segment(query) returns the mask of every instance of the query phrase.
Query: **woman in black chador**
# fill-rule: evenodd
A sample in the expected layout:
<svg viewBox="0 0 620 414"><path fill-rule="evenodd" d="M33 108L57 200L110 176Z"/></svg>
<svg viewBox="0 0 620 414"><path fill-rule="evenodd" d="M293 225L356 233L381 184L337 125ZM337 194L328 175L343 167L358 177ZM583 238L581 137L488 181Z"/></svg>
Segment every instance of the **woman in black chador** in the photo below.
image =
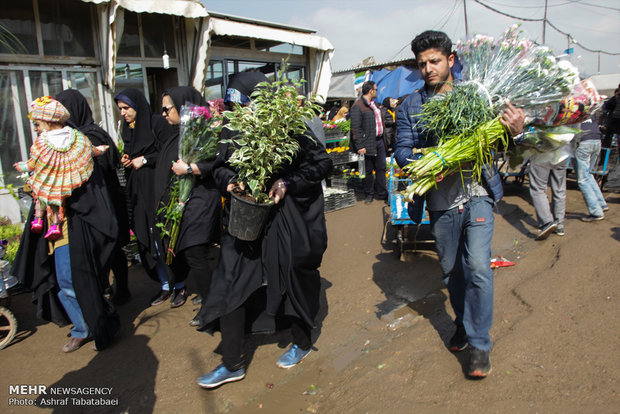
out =
<svg viewBox="0 0 620 414"><path fill-rule="evenodd" d="M174 137L167 143L159 154L155 176L155 192L158 208L168 203L171 179L174 173L179 176L190 174L195 175L195 183L188 201L185 206L178 237L174 250L174 259L171 265L174 280L168 282L175 285L179 293L171 298L171 307L183 306L187 297L185 288L179 288L179 283L190 277L196 281L201 298L206 297L211 281L211 276L219 251L218 246L221 229L221 198L213 180L212 171L214 160L188 164L179 159L179 128L181 107L185 104L204 106L208 105L198 91L192 87L174 87L165 91L162 97L162 113L174 130ZM165 238L158 244L161 248L160 254L163 258L168 248L169 240ZM190 323L194 326L199 324L195 317Z"/></svg>
<svg viewBox="0 0 620 414"><path fill-rule="evenodd" d="M200 310L201 330L213 331L219 324L222 336L222 365L197 380L202 388L214 388L224 383L239 380L245 377L245 363L242 352L246 325L252 327L253 332L268 332L276 330L276 318L290 325L294 343L277 361L278 367L287 368L295 366L310 352L312 344L310 335L319 308L320 282L319 268L327 242L321 181L327 177L332 167L332 163L324 148L309 131L304 135L295 136L301 147L294 160L268 182L269 193L276 203L265 226L264 235L256 241L247 242L234 238L225 231L222 235L220 260L214 273L210 291ZM222 144L219 149L218 164L213 173L220 191L227 196L224 221L226 227L230 201L229 194L236 179L236 173L226 162L234 149L231 144ZM239 73L231 80L225 101L243 104L249 103L249 97L258 83L268 79L260 72ZM224 128L221 138L231 138L236 133Z"/></svg>
<svg viewBox="0 0 620 414"><path fill-rule="evenodd" d="M138 244L141 261L148 275L162 284L159 292L152 300L151 305L157 305L163 303L171 294L167 280L170 272L158 255L153 234L155 227L155 210L154 181L156 162L161 148L172 138L173 132L171 127L161 115L153 114L147 101L142 92L134 88L127 88L114 98L124 120L122 131L122 137L124 144L124 153L121 158L121 162L125 168L127 184L126 190L129 198L132 211L130 219L130 226L136 236Z"/></svg>
<svg viewBox="0 0 620 414"><path fill-rule="evenodd" d="M114 209L119 231L115 248L112 254L110 265L116 281L116 288L112 301L118 305L126 302L131 296L128 287L128 270L126 256L121 248L129 242L129 227L124 192L120 185L116 171L120 164L120 154L113 140L108 133L94 122L91 109L86 99L78 90L70 89L60 92L55 98L64 105L71 115L67 123L70 127L77 129L86 135L95 146L104 145L110 146L105 154L95 158L101 169Z"/></svg>
<svg viewBox="0 0 620 414"><path fill-rule="evenodd" d="M37 317L54 322L61 326L73 323L70 341L62 347L63 352L73 352L89 341L94 339L97 351L106 348L120 329L120 321L112 303L104 297L104 291L108 287L109 261L116 244L118 229L113 207L99 166L96 162L90 179L72 193L65 201L66 232L55 242L49 242L41 234L32 233L29 226L25 226L24 233L11 271L32 294L32 300L37 306ZM31 221L34 215L34 203L27 221ZM61 289L66 301L60 304Z"/></svg>

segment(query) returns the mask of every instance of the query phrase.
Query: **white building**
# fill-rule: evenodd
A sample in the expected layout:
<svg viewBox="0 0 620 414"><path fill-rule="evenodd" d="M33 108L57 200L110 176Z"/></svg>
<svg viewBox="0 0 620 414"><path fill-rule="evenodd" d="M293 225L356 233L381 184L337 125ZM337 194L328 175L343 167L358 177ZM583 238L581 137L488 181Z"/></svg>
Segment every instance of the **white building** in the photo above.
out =
<svg viewBox="0 0 620 414"><path fill-rule="evenodd" d="M249 69L259 70L271 77L279 69L283 58L289 57L288 77L306 79L307 95L327 96L331 75L330 58L334 49L328 40L319 36L312 30L208 12L198 0L23 0L19 1L3 1L0 24L0 188L8 184L18 185L22 183L12 165L16 161L27 159L34 133L27 117L29 103L38 96L54 95L67 88L78 89L86 96L93 110L94 118L115 138L118 115L113 99L114 94L127 87L135 87L144 91L154 111L160 111L160 97L165 88L180 85L193 85L209 98L222 97L231 75Z"/></svg>

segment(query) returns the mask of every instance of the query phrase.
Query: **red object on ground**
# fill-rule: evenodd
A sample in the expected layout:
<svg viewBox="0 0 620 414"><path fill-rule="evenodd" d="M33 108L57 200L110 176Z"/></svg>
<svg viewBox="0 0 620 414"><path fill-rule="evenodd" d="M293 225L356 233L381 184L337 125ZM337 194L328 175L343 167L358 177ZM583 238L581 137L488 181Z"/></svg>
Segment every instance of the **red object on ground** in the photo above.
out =
<svg viewBox="0 0 620 414"><path fill-rule="evenodd" d="M491 269L502 267L507 267L516 265L514 264L516 263L507 260L500 256L492 259L490 265Z"/></svg>

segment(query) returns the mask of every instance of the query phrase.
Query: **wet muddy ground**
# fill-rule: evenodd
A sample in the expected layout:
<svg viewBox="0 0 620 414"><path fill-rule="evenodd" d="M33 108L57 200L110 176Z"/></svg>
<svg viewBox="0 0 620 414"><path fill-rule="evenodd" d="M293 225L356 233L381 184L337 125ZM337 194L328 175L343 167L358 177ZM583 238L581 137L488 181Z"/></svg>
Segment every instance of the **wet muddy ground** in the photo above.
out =
<svg viewBox="0 0 620 414"><path fill-rule="evenodd" d="M133 300L118 309L124 326L113 348L97 353L88 345L69 355L60 352L70 328L37 323L27 293L14 297L11 307L21 324L17 340L0 352L0 412L14 413L63 412L72 413L201 413L435 413L439 412L600 413L618 412L620 293L620 193L605 193L610 209L603 222L581 223L586 208L573 180L569 182L566 235L536 242L534 213L526 188L507 186L507 195L499 205L492 252L516 263L513 267L495 269L495 304L492 353L493 373L484 381L471 381L463 375L467 353L451 354L445 347L453 332L452 315L432 243L419 243L415 252L407 250L400 260L393 251L394 230L383 226L389 212L379 201L328 213L329 246L322 265L323 293L315 349L299 366L289 370L278 369L274 363L289 344L288 333L251 336L246 347L249 365L245 380L210 391L199 389L194 380L219 364L219 336L197 332L187 324L198 309L189 301L179 309L145 306L158 287L136 265L129 274ZM111 388L111 398L118 400L115 406L75 406L40 407L9 405L10 387L19 384L42 384L49 388L72 387ZM34 400L38 395L19 395Z"/></svg>

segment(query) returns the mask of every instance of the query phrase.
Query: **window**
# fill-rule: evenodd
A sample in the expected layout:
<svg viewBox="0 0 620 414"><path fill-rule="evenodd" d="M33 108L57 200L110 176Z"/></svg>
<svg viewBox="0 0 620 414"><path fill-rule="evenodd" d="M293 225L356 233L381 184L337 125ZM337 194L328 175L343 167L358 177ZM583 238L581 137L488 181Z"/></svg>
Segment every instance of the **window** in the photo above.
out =
<svg viewBox="0 0 620 414"><path fill-rule="evenodd" d="M141 57L139 27L138 18L138 14L125 11L124 16L124 24L122 36L120 40L118 51L118 56L137 57Z"/></svg>
<svg viewBox="0 0 620 414"><path fill-rule="evenodd" d="M94 47L93 26L90 4L81 1L67 0L42 1L23 0L19 2L2 1L2 17L0 17L0 38L8 40L0 43L0 53L17 54L30 54L44 56L66 56L95 57ZM37 34L37 28L40 29L40 40ZM34 4L38 8L35 14Z"/></svg>
<svg viewBox="0 0 620 414"><path fill-rule="evenodd" d="M281 67L281 63L258 61L223 59L224 60L216 59L209 61L205 83L206 95L208 99L223 97L226 89L230 80L234 74L246 71L259 71L265 74L269 80L273 81L277 72ZM287 78L291 80L297 80L306 79L306 70L304 66L294 65L290 65L286 73ZM303 82L301 94L307 94L307 84Z"/></svg>
<svg viewBox="0 0 620 414"><path fill-rule="evenodd" d="M151 14L147 13L139 14L125 10L124 15L124 25L122 37L119 44L118 57L125 57L161 58L165 50L171 59L176 58L176 51L174 35L174 21L172 16L160 14Z"/></svg>
<svg viewBox="0 0 620 414"><path fill-rule="evenodd" d="M4 1L2 5L2 17L0 17L0 38L4 41L0 41L0 53L17 54L38 54L36 27L33 6L31 1L12 2Z"/></svg>
<svg viewBox="0 0 620 414"><path fill-rule="evenodd" d="M161 58L165 50L171 59L176 57L174 44L173 25L173 21L171 16L160 14L153 14L145 13L140 15L141 20L144 45L144 53L145 57L154 57Z"/></svg>
<svg viewBox="0 0 620 414"><path fill-rule="evenodd" d="M44 55L63 56L85 56L94 57L94 44L90 8L89 4L79 1L57 0L55 1L39 1L38 4Z"/></svg>

